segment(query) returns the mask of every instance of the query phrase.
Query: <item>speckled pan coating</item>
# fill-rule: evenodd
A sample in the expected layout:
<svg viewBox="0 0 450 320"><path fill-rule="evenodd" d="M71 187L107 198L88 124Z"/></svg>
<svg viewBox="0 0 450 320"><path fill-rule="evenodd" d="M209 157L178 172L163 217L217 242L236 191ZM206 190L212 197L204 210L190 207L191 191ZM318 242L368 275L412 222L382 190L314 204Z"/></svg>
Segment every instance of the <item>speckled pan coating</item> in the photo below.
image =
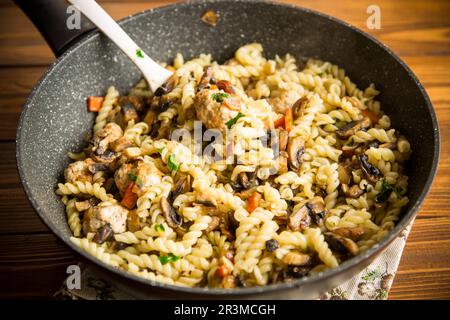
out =
<svg viewBox="0 0 450 320"><path fill-rule="evenodd" d="M103 95L108 86L115 85L124 94L139 78L139 73L129 60L107 39L96 32L89 34L72 47L52 65L31 93L21 117L17 133L17 160L22 183L33 206L49 228L69 246L88 259L115 273L120 281L127 279L137 288L172 297L194 298L205 294L220 297L229 297L238 294L250 296L268 297L281 291L296 289L296 297L312 297L346 280L370 263L375 256L402 231L406 225L415 215L430 187L435 173L439 155L439 133L435 114L426 92L410 70L402 61L382 44L346 23L312 11L296 7L257 1L197 1L174 5L141 13L123 20L120 24L150 56L161 61L172 60L177 51L189 58L204 53L212 53L215 58L222 61L230 57L239 46L254 41L262 42L267 55L291 53L297 58L313 57L332 62L345 68L350 78L363 88L373 81L382 93L380 99L384 110L391 118L394 126L407 136L414 151L408 169L410 180L408 209L390 236L368 251L344 263L338 268L313 277L302 279L292 283L225 291L220 289L182 288L156 283L150 284L144 280L114 269L95 260L72 245L69 240L70 235L63 206L54 192L57 184L61 180L64 167L69 163L66 153L82 146L83 138L93 125L93 115L86 112L85 98L90 95ZM201 22L200 16L207 8L217 12L220 18L217 26L213 28Z"/></svg>

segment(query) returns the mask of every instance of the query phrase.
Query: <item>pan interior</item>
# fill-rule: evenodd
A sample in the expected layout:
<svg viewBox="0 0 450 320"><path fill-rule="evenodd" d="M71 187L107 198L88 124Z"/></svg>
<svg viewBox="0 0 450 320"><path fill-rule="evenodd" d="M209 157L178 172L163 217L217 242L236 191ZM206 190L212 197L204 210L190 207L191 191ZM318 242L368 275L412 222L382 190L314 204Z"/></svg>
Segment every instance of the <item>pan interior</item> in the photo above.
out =
<svg viewBox="0 0 450 320"><path fill-rule="evenodd" d="M290 53L300 60L311 57L332 62L344 68L349 76L360 87L367 87L372 81L382 93L379 97L383 110L392 118L392 126L400 130L410 141L413 153L408 170L409 180L409 210L420 202L424 186L433 172L435 156L437 150L434 115L430 112L427 99L411 74L384 48L348 26L320 15L288 6L249 1L213 1L178 5L146 12L125 20L121 25L150 56L159 61L169 61L180 51L187 59L203 53L212 53L216 60L223 61L229 58L238 47L256 41L261 42L268 57ZM67 152L76 151L83 146L83 139L92 127L94 116L86 111L86 97L90 95L103 95L109 86L115 85L124 95L140 77L139 72L125 56L107 38L95 33L70 49L50 70L33 92L23 114L18 130L18 164L26 190L33 204L50 228L67 243L70 235L63 206L54 191L61 180L63 171L69 162ZM220 17L216 27L210 27L201 21L200 17L206 9L213 9Z"/></svg>

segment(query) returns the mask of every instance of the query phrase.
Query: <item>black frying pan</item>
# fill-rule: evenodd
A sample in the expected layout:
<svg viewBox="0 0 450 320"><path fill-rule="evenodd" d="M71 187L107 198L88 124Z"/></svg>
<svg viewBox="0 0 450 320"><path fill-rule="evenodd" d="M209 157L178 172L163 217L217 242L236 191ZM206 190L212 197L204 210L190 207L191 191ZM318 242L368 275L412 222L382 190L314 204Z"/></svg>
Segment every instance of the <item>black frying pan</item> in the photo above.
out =
<svg viewBox="0 0 450 320"><path fill-rule="evenodd" d="M66 15L64 2L52 0L42 1L16 0L40 29L58 57L33 90L23 110L17 130L17 163L24 188L33 206L50 229L70 247L85 258L111 272L117 280L142 290L170 297L192 298L207 295L224 298L242 295L264 297L273 297L275 293L296 289L296 297L311 298L347 280L368 265L407 225L414 217L430 188L437 166L439 154L439 138L438 125L434 111L426 92L408 67L392 52L376 40L344 22L313 11L288 5L257 1L197 1L173 5L140 13L122 20L120 24L152 58L161 61L171 60L178 51L188 58L209 52L220 61L230 58L236 49L242 45L255 41L262 42L266 55L292 53L296 58L315 57L340 65L361 88L373 82L382 93L379 98L385 111L392 119L393 127L400 130L410 141L413 152L407 172L410 177L408 195L410 201L402 218L389 236L369 250L333 269L316 276L300 279L292 283L230 290L176 287L159 283L152 283L104 264L74 246L69 240L70 234L63 205L54 192L64 169L68 164L67 152L79 149L86 133L91 129L94 118L86 109L85 99L88 95L103 95L107 87L114 84L122 92L126 92L140 77L138 70L111 42L97 31L80 36L90 25L83 25L82 30L68 31L65 26ZM221 17L215 29L202 22L199 17L207 9L213 9Z"/></svg>

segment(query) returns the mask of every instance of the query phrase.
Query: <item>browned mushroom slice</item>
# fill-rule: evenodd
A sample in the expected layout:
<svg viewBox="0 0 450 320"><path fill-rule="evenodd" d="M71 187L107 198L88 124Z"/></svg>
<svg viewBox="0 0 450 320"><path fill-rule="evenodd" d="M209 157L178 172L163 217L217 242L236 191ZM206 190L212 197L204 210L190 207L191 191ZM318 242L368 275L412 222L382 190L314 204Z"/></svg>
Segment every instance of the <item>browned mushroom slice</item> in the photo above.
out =
<svg viewBox="0 0 450 320"><path fill-rule="evenodd" d="M249 189L251 186L251 184L249 180L246 172L242 172L240 173L239 173L237 181L238 181L241 186L245 189Z"/></svg>
<svg viewBox="0 0 450 320"><path fill-rule="evenodd" d="M379 148L385 148L393 150L396 148L396 144L391 142L387 142L389 143L384 143L380 145L379 144Z"/></svg>
<svg viewBox="0 0 450 320"><path fill-rule="evenodd" d="M358 254L359 252L359 248L357 244L352 240L348 238L340 236L336 234L329 232L328 232L324 234L324 236L325 240L333 251L344 254L349 254L354 256Z"/></svg>
<svg viewBox="0 0 450 320"><path fill-rule="evenodd" d="M217 207L217 200L209 194L205 193L201 193L196 196L196 198L195 203L200 204L204 206L211 207Z"/></svg>
<svg viewBox="0 0 450 320"><path fill-rule="evenodd" d="M339 182L342 184L350 184L351 179L351 175L349 171L348 167L345 166L341 164L339 164L338 168L338 172Z"/></svg>
<svg viewBox="0 0 450 320"><path fill-rule="evenodd" d="M215 230L219 227L220 223L220 218L216 216L212 216L211 218L211 222L209 223L207 229L206 227L205 232L209 232Z"/></svg>
<svg viewBox="0 0 450 320"><path fill-rule="evenodd" d="M279 148L280 152L282 151L286 151L287 145L288 145L289 135L287 131L283 129L279 129L278 132L278 136Z"/></svg>
<svg viewBox="0 0 450 320"><path fill-rule="evenodd" d="M302 230L303 229L307 227L311 224L311 218L308 211L308 209L305 204L304 206L303 206L299 209L291 214L289 217L288 222L288 226L291 230L296 231Z"/></svg>
<svg viewBox="0 0 450 320"><path fill-rule="evenodd" d="M334 229L332 232L338 235L343 237L348 238L354 241L358 241L364 234L365 233L364 228L360 227L354 227L352 228L342 228Z"/></svg>
<svg viewBox="0 0 450 320"><path fill-rule="evenodd" d="M204 71L204 73L201 79L197 88L197 91L200 91L206 88L209 88L211 80L213 76L211 67L206 67Z"/></svg>
<svg viewBox="0 0 450 320"><path fill-rule="evenodd" d="M297 266L301 266L305 265L309 263L311 259L311 256L307 254L296 252L289 252L284 256L282 260L285 264L290 265Z"/></svg>
<svg viewBox="0 0 450 320"><path fill-rule="evenodd" d="M89 171L94 174L98 172L104 171L108 171L108 166L104 164L98 163L93 163L89 165L88 168Z"/></svg>
<svg viewBox="0 0 450 320"><path fill-rule="evenodd" d="M153 97L150 105L150 109L155 111L156 113L160 113L166 111L169 107L173 105L174 101L170 96L166 95L162 96L155 96Z"/></svg>
<svg viewBox="0 0 450 320"><path fill-rule="evenodd" d="M347 197L353 198L357 198L363 194L364 192L358 185L354 185L351 187L348 186L348 184L343 184L341 185L342 191Z"/></svg>
<svg viewBox="0 0 450 320"><path fill-rule="evenodd" d="M321 225L326 214L325 204L323 198L321 197L315 197L305 204L305 205L308 210L308 213L313 221L318 225Z"/></svg>
<svg viewBox="0 0 450 320"><path fill-rule="evenodd" d="M161 96L165 95L169 93L175 88L178 83L179 79L177 75L174 73L164 84L155 91L154 95L157 96Z"/></svg>
<svg viewBox="0 0 450 320"><path fill-rule="evenodd" d="M270 252L274 252L275 250L279 248L279 244L277 240L273 239L272 239L265 241L265 245L266 251Z"/></svg>
<svg viewBox="0 0 450 320"><path fill-rule="evenodd" d="M141 223L139 215L138 215L136 210L131 210L128 215L127 218L127 229L132 232L135 232L141 229Z"/></svg>
<svg viewBox="0 0 450 320"><path fill-rule="evenodd" d="M172 196L174 200L178 195L189 192L191 187L191 176L186 174L179 174L181 173L177 174L177 178L178 178L174 188L172 192Z"/></svg>
<svg viewBox="0 0 450 320"><path fill-rule="evenodd" d="M139 116L136 109L135 108L131 103L127 103L122 105L121 106L121 115L124 123L128 123L128 122L133 120L135 123L139 122Z"/></svg>
<svg viewBox="0 0 450 320"><path fill-rule="evenodd" d="M93 206L92 203L88 200L84 200L86 201L79 201L75 202L75 208L76 208L78 212L86 211L87 210Z"/></svg>
<svg viewBox="0 0 450 320"><path fill-rule="evenodd" d="M173 228L177 228L181 226L183 221L181 217L179 216L166 197L162 197L161 200L161 208L164 216L169 226Z"/></svg>
<svg viewBox="0 0 450 320"><path fill-rule="evenodd" d="M133 146L133 142L127 138L125 137L121 137L110 144L110 147L112 151L117 152L122 152L126 149Z"/></svg>
<svg viewBox="0 0 450 320"><path fill-rule="evenodd" d="M347 158L351 158L356 152L357 146L343 146L341 152L342 150L342 157Z"/></svg>
<svg viewBox="0 0 450 320"><path fill-rule="evenodd" d="M296 101L292 107L292 110L294 119L295 119L303 115L304 112L309 101L308 98L304 97L302 97Z"/></svg>
<svg viewBox="0 0 450 320"><path fill-rule="evenodd" d="M336 134L341 138L348 138L353 135L358 131L360 130L369 128L371 126L371 122L369 118L368 117L364 117L364 118L358 121L353 121L336 131Z"/></svg>
<svg viewBox="0 0 450 320"><path fill-rule="evenodd" d="M374 166L368 162L368 158L366 154L361 154L357 156L359 157L358 158L360 165L368 180L373 183L376 183L382 175L379 169Z"/></svg>
<svg viewBox="0 0 450 320"><path fill-rule="evenodd" d="M301 159L304 153L305 149L305 142L303 138L299 136L294 138L290 138L288 143L287 150L290 165L293 170L298 170L300 166L302 161Z"/></svg>
<svg viewBox="0 0 450 320"><path fill-rule="evenodd" d="M283 151L281 151L277 160L278 160L278 171L277 171L279 175L283 174L289 171L288 164L288 156L287 152Z"/></svg>
<svg viewBox="0 0 450 320"><path fill-rule="evenodd" d="M106 224L104 225L98 229L93 238L92 241L96 243L101 244L110 239L112 239L114 233L110 224Z"/></svg>

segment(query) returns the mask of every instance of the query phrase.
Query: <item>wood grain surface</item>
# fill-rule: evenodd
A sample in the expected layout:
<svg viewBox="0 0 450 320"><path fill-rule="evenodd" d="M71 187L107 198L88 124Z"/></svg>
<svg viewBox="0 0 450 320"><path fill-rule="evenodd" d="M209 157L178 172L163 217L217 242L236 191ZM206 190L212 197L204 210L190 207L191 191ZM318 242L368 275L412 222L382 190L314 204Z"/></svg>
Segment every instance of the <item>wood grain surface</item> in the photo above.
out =
<svg viewBox="0 0 450 320"><path fill-rule="evenodd" d="M440 165L434 184L417 217L403 254L399 269L389 296L390 299L450 299L450 88L450 0L415 0L411 1L369 0L354 1L348 0L335 1L315 0L286 0L285 2L317 10L344 20L371 34L394 50L412 69L422 82L431 98L439 120L442 140ZM74 255L48 230L32 209L21 187L15 164L15 139L16 127L22 106L33 86L54 58L42 37L21 11L8 0L0 0L0 201L0 298L37 297L48 298L58 289L65 275L65 266L76 262ZM116 20L137 12L175 2L154 0L105 0L100 2ZM381 30L368 30L366 26L367 7L375 2L381 9Z"/></svg>

